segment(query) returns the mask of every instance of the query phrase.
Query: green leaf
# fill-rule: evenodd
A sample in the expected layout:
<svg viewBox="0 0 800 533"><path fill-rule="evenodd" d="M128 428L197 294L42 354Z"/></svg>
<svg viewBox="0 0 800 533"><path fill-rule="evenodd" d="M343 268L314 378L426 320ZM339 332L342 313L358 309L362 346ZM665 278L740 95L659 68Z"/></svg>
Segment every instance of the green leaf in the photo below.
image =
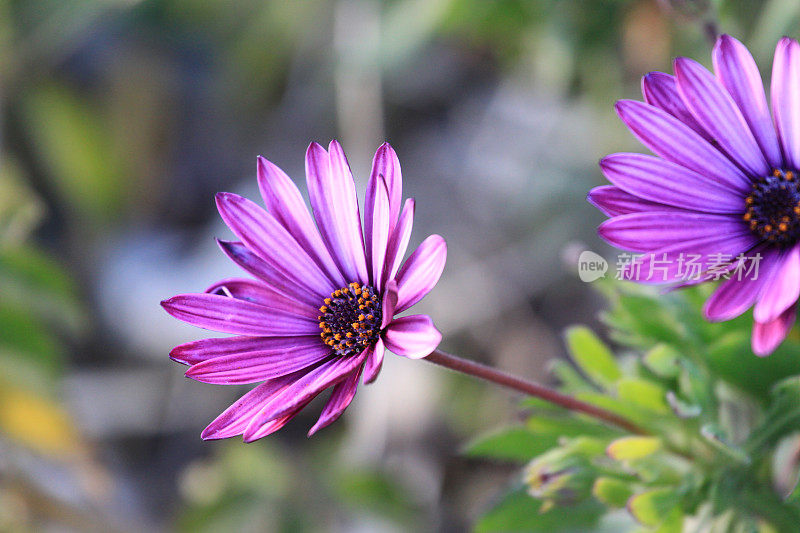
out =
<svg viewBox="0 0 800 533"><path fill-rule="evenodd" d="M479 437L467 444L461 452L468 456L484 457L492 459L514 461L527 461L540 454L556 444L557 436L553 434L547 435L537 434L523 427L513 427L500 429Z"/></svg>
<svg viewBox="0 0 800 533"><path fill-rule="evenodd" d="M660 414L667 414L671 412L670 408L666 401L666 391L660 386L656 384L642 379L630 378L621 379L617 384L617 394L620 399L647 410Z"/></svg>
<svg viewBox="0 0 800 533"><path fill-rule="evenodd" d="M752 461L745 451L729 442L729 440L724 431L715 423L709 423L703 425L700 429L700 433L707 441L719 451L725 454L728 458L733 459L742 464L748 464Z"/></svg>
<svg viewBox="0 0 800 533"><path fill-rule="evenodd" d="M679 374L681 369L679 362L681 355L675 348L667 344L661 343L652 348L644 355L643 362L650 370L660 377L669 378L676 378Z"/></svg>
<svg viewBox="0 0 800 533"><path fill-rule="evenodd" d="M576 398L591 404L613 412L633 422L641 424L648 421L652 418L651 414L644 411L638 406L626 401L599 393L580 393L575 395Z"/></svg>
<svg viewBox="0 0 800 533"><path fill-rule="evenodd" d="M409 520L417 515L418 510L408 492L395 479L380 472L363 469L344 471L337 476L335 489L338 496L351 505L398 520Z"/></svg>
<svg viewBox="0 0 800 533"><path fill-rule="evenodd" d="M609 477L600 477L595 480L592 491L593 495L600 501L606 505L617 508L625 507L633 492L630 486L630 484L618 479Z"/></svg>
<svg viewBox="0 0 800 533"><path fill-rule="evenodd" d="M54 260L41 252L29 247L19 246L0 250L0 291L5 301L12 301L14 306L39 317L50 326L54 326L60 331L76 336L88 327L88 319L78 300L78 290L61 266Z"/></svg>
<svg viewBox="0 0 800 533"><path fill-rule="evenodd" d="M618 326L625 326L620 330L613 333L612 338L618 338L620 332L639 347L650 348L657 343L663 343L676 344L687 338L690 324L682 321L670 311L670 302L681 297L674 295L661 295L657 300L654 294L648 294L645 287L625 287L626 293L616 300L617 305L610 314ZM640 294L633 294L634 290Z"/></svg>
<svg viewBox="0 0 800 533"><path fill-rule="evenodd" d="M561 359L554 359L549 364L549 372L556 377L561 384L561 390L566 393L573 394L580 392L596 391L598 389L583 377L575 368L566 361Z"/></svg>
<svg viewBox="0 0 800 533"><path fill-rule="evenodd" d="M650 455L661 449L662 443L660 439L656 437L634 436L629 436L618 439L609 444L606 450L607 455L617 460L626 460L639 459Z"/></svg>
<svg viewBox="0 0 800 533"><path fill-rule="evenodd" d="M91 107L89 103L63 85L36 85L35 90L24 93L21 109L28 132L35 145L37 152L44 160L55 186L62 198L79 211L97 218L109 220L117 216L124 200L126 191L121 165L115 156L110 136L99 112Z"/></svg>
<svg viewBox="0 0 800 533"><path fill-rule="evenodd" d="M713 389L713 380L707 371L688 359L683 359L681 362L682 370L678 380L679 387L679 391L684 398L690 403L699 406L703 412L710 413L716 411L717 405L716 398Z"/></svg>
<svg viewBox="0 0 800 533"><path fill-rule="evenodd" d="M12 157L5 157L0 165L0 251L8 246L17 245L25 240L42 218L45 209L43 204L24 182L21 169Z"/></svg>
<svg viewBox="0 0 800 533"><path fill-rule="evenodd" d="M637 521L646 526L657 527L667 520L677 507L681 499L673 489L665 488L644 492L633 496L627 501L627 508Z"/></svg>
<svg viewBox="0 0 800 533"><path fill-rule="evenodd" d="M742 327L725 334L713 341L705 351L704 356L711 372L716 376L729 382L763 400L767 399L767 393L774 384L786 376L800 374L800 360L797 356L799 346L790 336L771 356L762 358L755 357L752 352L749 327ZM722 324L714 324L708 326L719 326Z"/></svg>
<svg viewBox="0 0 800 533"><path fill-rule="evenodd" d="M583 326L574 326L566 330L565 335L567 347L576 365L591 379L600 385L609 386L621 377L621 372L611 351L591 330Z"/></svg>
<svg viewBox="0 0 800 533"><path fill-rule="evenodd" d="M61 346L44 325L27 311L13 306L8 302L2 301L0 305L0 350L6 355L23 357L37 365L49 375L54 376L61 372L64 354Z"/></svg>
<svg viewBox="0 0 800 533"><path fill-rule="evenodd" d="M773 386L771 393L774 399L789 404L795 404L800 403L800 375L795 375L781 380Z"/></svg>
<svg viewBox="0 0 800 533"><path fill-rule="evenodd" d="M543 508L542 502L529 496L522 487L509 493L492 509L484 515L475 526L476 533L517 532L544 533L570 531L588 531L597 523L604 510L603 506L596 501L589 499L572 506Z"/></svg>
<svg viewBox="0 0 800 533"><path fill-rule="evenodd" d="M527 428L539 438L556 440L560 437L577 437L581 436L594 437L612 437L620 434L621 430L600 422L593 418L581 415L565 416L539 416L530 417L526 424Z"/></svg>

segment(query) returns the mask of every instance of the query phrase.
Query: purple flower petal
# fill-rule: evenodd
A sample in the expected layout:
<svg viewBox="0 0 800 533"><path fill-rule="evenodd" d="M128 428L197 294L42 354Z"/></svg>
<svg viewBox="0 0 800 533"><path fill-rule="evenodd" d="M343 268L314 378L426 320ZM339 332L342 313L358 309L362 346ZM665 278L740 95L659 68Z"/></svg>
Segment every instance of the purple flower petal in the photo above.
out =
<svg viewBox="0 0 800 533"><path fill-rule="evenodd" d="M340 146L335 140L330 143L330 155L318 143L311 143L306 154L306 170L309 195L318 227L329 250L346 278L351 282L368 283L368 276L359 211L354 182L348 164Z"/></svg>
<svg viewBox="0 0 800 533"><path fill-rule="evenodd" d="M315 320L319 314L317 309L309 305L283 295L277 291L259 281L239 278L230 278L220 281L209 287L205 293L221 295L252 302L264 306L289 312Z"/></svg>
<svg viewBox="0 0 800 533"><path fill-rule="evenodd" d="M269 308L265 306L229 297L209 294L186 294L176 296L161 302L162 307L172 316L195 326L216 331L241 335L262 336L279 335L290 336L319 334L319 326L317 321L281 310Z"/></svg>
<svg viewBox="0 0 800 533"><path fill-rule="evenodd" d="M348 375L348 377L334 386L331 395L322 412L318 420L308 433L309 438L318 431L326 427L336 421L350 404L356 393L362 368L360 367Z"/></svg>
<svg viewBox="0 0 800 533"><path fill-rule="evenodd" d="M382 339L378 337L378 339L367 355L364 366L364 371L363 378L364 384L372 383L377 377L380 372L385 352L385 346Z"/></svg>
<svg viewBox="0 0 800 533"><path fill-rule="evenodd" d="M611 154L600 161L600 165L607 179L621 189L639 198L690 210L711 213L736 213L741 214L745 211L744 195L737 191L677 164L650 155L630 153Z"/></svg>
<svg viewBox="0 0 800 533"><path fill-rule="evenodd" d="M279 430L283 427L311 402L307 402L297 406L282 417L270 421L264 424L256 431L243 437L244 443L251 443L269 435Z"/></svg>
<svg viewBox="0 0 800 533"><path fill-rule="evenodd" d="M263 424L284 416L299 406L307 403L325 389L346 378L348 374L361 365L369 350L364 350L361 354L354 356L333 358L323 363L292 382L289 386L282 390L271 399L251 421L244 433L245 440L256 433Z"/></svg>
<svg viewBox="0 0 800 533"><path fill-rule="evenodd" d="M713 51L713 63L716 74L740 110L767 161L772 168L782 167L782 155L767 103L762 79L756 64L746 47L732 36L722 35L717 41Z"/></svg>
<svg viewBox="0 0 800 533"><path fill-rule="evenodd" d="M378 148L374 157L372 166L371 177L381 175L385 181L388 193L390 209L389 217L390 223L390 228L393 228L397 220L400 211L402 200L402 176L399 160L394 150L388 142L386 142Z"/></svg>
<svg viewBox="0 0 800 533"><path fill-rule="evenodd" d="M258 160L258 185L268 211L280 222L328 277L334 285L341 287L349 283L342 275L326 247L299 191L293 181L278 167L259 155Z"/></svg>
<svg viewBox="0 0 800 533"><path fill-rule="evenodd" d="M177 362L188 365L193 365L213 358L240 353L249 353L280 350L291 347L319 342L319 335L281 337L279 336L267 337L240 336L217 338L210 338L189 342L175 347L170 353L170 358Z"/></svg>
<svg viewBox="0 0 800 533"><path fill-rule="evenodd" d="M729 257L732 259L748 251L758 243L750 231L728 235L721 234L674 244L643 255L622 267L617 276L622 279L655 284L681 281L685 281L690 262L701 265L703 273L711 266L724 265L726 261L718 262L717 258Z"/></svg>
<svg viewBox="0 0 800 533"><path fill-rule="evenodd" d="M724 281L704 304L703 311L706 318L711 321L724 321L732 319L742 314L753 305L769 279L775 267L779 265L778 253L769 247L758 251L762 256L758 266L758 273L751 276L732 277ZM748 255L753 257L757 251L752 251Z"/></svg>
<svg viewBox="0 0 800 533"><path fill-rule="evenodd" d="M685 103L697 120L718 142L728 155L733 160L751 176L757 177L769 175L771 170L762 152L741 112L730 95L717 78L697 62L688 58L678 58L673 62L679 91L683 97Z"/></svg>
<svg viewBox="0 0 800 533"><path fill-rule="evenodd" d="M241 352L212 358L194 365L187 370L185 376L200 382L215 384L244 384L264 381L298 371L316 364L330 356L331 350L317 338L312 342L299 341L279 349L274 342L267 348L252 352Z"/></svg>
<svg viewBox="0 0 800 533"><path fill-rule="evenodd" d="M410 238L412 229L415 206L415 200L411 198L406 200L398 222L394 229L390 235L386 253L386 262L384 270L384 286L386 281L394 279L405 255Z"/></svg>
<svg viewBox="0 0 800 533"><path fill-rule="evenodd" d="M788 334L794 324L796 317L796 305L793 305L787 309L778 317L772 321L767 323L754 322L752 337L752 348L755 354L761 357L768 356L781 344Z"/></svg>
<svg viewBox="0 0 800 533"><path fill-rule="evenodd" d="M798 89L800 85L800 46L795 40L785 37L778 42L775 53L773 65L771 87L771 99L775 125L782 149L786 164L791 169L800 171L800 93Z"/></svg>
<svg viewBox="0 0 800 533"><path fill-rule="evenodd" d="M382 321L380 327L382 329L386 327L393 319L397 305L398 299L398 287L395 280L390 280L387 285L383 295L382 306Z"/></svg>
<svg viewBox="0 0 800 533"><path fill-rule="evenodd" d="M201 435L204 440L220 439L242 434L256 414L276 395L287 387L295 380L302 376L304 372L297 373L284 376L269 381L259 385L244 395L221 414L205 428Z"/></svg>
<svg viewBox="0 0 800 533"><path fill-rule="evenodd" d="M431 235L422 242L406 261L398 273L396 279L398 287L398 303L395 313L401 313L422 299L437 283L442 273L446 261L447 247L443 238L438 235Z"/></svg>
<svg viewBox="0 0 800 533"><path fill-rule="evenodd" d="M219 193L216 198L219 211L223 219L233 232L257 255L276 270L297 285L303 287L322 298L326 297L336 288L286 229L270 214L252 202L240 196L230 193Z"/></svg>
<svg viewBox="0 0 800 533"><path fill-rule="evenodd" d="M295 285L294 282L257 256L242 243L217 239L217 243L226 255L244 270L263 281L268 285L285 296L295 299L314 307L319 305L320 298L317 292Z"/></svg>
<svg viewBox="0 0 800 533"><path fill-rule="evenodd" d="M396 225L402 199L402 178L400 164L396 154L387 142L379 147L374 156L372 164L372 168L365 195L365 214L364 218L365 240L365 250L372 251L372 241L374 229L373 220L374 216L373 212L376 199L376 193L381 180L384 181L387 193L389 207L388 211L389 233L390 235ZM367 265L370 272L374 271L369 252L367 256Z"/></svg>
<svg viewBox="0 0 800 533"><path fill-rule="evenodd" d="M709 141L714 140L697 121L685 105L678 91L677 84L673 76L662 72L650 72L642 78L641 85L645 102L661 109L675 117L694 130L705 139Z"/></svg>
<svg viewBox="0 0 800 533"><path fill-rule="evenodd" d="M668 212L689 212L683 209L659 203L641 199L613 185L605 185L596 187L590 191L587 197L587 201L609 217L632 213L653 211Z"/></svg>
<svg viewBox="0 0 800 533"><path fill-rule="evenodd" d="M644 252L675 245L692 240L736 233L742 233L748 229L740 217L731 215L720 215L701 213L672 213L668 216L658 212L646 212L623 215L606 220L598 227L598 234L609 243L623 249L639 252Z"/></svg>
<svg viewBox="0 0 800 533"><path fill-rule="evenodd" d="M390 230L389 198L386 184L382 176L377 176L378 181L372 208L367 211L367 215L372 215L367 241L368 245L368 262L371 266L370 279L372 285L379 288L383 286L384 281L383 276Z"/></svg>
<svg viewBox="0 0 800 533"><path fill-rule="evenodd" d="M771 275L754 309L754 321L762 323L769 323L776 319L782 312L795 303L800 295L800 246L795 245L792 249L784 253L778 258L779 264Z"/></svg>
<svg viewBox="0 0 800 533"><path fill-rule="evenodd" d="M431 353L439 344L442 337L441 333L437 330L429 316L425 315L411 315L396 319L387 327L382 336L384 340L386 348L395 354L413 359L423 358Z"/></svg>
<svg viewBox="0 0 800 533"><path fill-rule="evenodd" d="M693 130L668 113L645 103L628 100L619 100L615 107L620 117L638 139L657 155L671 161L744 193L749 191L750 181L737 166Z"/></svg>

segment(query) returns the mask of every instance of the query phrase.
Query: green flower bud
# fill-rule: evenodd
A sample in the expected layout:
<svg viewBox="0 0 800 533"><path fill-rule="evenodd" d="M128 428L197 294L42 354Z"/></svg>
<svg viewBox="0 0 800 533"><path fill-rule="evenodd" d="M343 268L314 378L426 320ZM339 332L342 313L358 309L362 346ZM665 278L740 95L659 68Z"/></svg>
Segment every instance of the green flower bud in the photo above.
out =
<svg viewBox="0 0 800 533"><path fill-rule="evenodd" d="M596 475L596 471L592 466L589 459L573 446L553 449L541 455L528 464L525 470L524 479L528 487L528 491L531 496L545 501L546 509L553 505L569 505L577 503L589 497Z"/></svg>

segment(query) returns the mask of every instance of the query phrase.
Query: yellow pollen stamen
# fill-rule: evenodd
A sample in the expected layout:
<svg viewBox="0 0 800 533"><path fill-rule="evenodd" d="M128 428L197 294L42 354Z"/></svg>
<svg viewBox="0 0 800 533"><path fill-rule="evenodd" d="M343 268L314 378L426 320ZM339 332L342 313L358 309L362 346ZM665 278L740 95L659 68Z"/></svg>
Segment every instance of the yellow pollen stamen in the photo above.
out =
<svg viewBox="0 0 800 533"><path fill-rule="evenodd" d="M381 305L379 298L371 288L356 282L352 282L347 285L332 292L330 297L324 299L324 304L319 309L318 323L321 330L320 335L324 343L331 348L331 355L346 357L360 353L375 343L380 335Z"/></svg>

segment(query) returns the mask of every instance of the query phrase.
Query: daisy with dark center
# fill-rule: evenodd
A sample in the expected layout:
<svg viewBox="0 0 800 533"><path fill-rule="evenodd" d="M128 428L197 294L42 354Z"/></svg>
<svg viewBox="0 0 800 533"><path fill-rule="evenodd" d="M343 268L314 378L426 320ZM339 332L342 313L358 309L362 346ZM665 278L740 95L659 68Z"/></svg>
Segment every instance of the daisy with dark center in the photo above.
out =
<svg viewBox="0 0 800 533"><path fill-rule="evenodd" d="M644 430L618 414L482 364L437 350L441 335L427 315L399 316L423 298L437 284L446 260L446 244L438 234L429 236L403 261L410 238L415 202L410 198L401 206L401 169L396 154L387 143L376 151L366 192L362 225L352 174L340 145L332 140L328 151L313 142L306 152L306 175L313 218L293 181L275 165L260 157L258 161L258 184L267 209L237 195L221 192L216 199L220 215L239 240L218 242L224 253L255 279L233 278L217 282L201 294L182 294L163 301L162 306L172 316L199 327L233 335L190 342L173 348L170 358L189 367L186 377L213 384L247 384L261 382L216 418L200 435L205 439L218 439L241 435L248 443L278 431L325 389L332 391L309 435L334 422L351 403L360 381L371 383L379 374L386 349L406 358L421 359L580 412L630 432L644 434Z"/></svg>
<svg viewBox="0 0 800 533"><path fill-rule="evenodd" d="M341 146L333 140L327 150L313 142L306 153L306 172L313 219L293 181L275 165L259 157L258 180L266 209L232 193L217 194L218 211L239 241L218 241L224 253L256 279L227 279L214 284L203 294L183 294L161 302L169 314L195 326L235 335L223 338L211 338L180 345L171 351L171 359L190 366L185 375L204 383L239 384L262 382L226 410L201 433L204 440L243 435L245 441L253 441L280 429L324 389L333 389L318 421L309 431L310 435L336 420L349 405L362 378L367 384L378 376L386 349L404 357L421 358L433 352L442 338L428 315L398 316L423 298L436 285L446 262L446 244L438 234L428 237L403 263L412 227L415 202L409 198L401 207L402 183L399 161L393 149L386 143L376 151L366 193L363 226L352 176Z"/></svg>
<svg viewBox="0 0 800 533"><path fill-rule="evenodd" d="M745 260L759 263L749 276L728 276L705 304L704 311L708 320L729 320L753 307L754 324L752 346L756 355L769 355L783 340L795 321L797 300L800 295L800 95L800 44L786 37L778 42L773 64L771 88L771 115L758 68L746 48L737 40L725 34L718 39L713 51L714 75L692 59L679 58L674 61L675 76L653 71L642 79L644 102L622 100L616 104L617 112L633 134L656 155L614 154L601 160L601 168L612 185L594 188L587 199L611 218L601 225L598 233L611 244L642 255L625 267L623 277L649 283L686 283L684 261L689 255L698 258L705 268L703 276L688 283L718 278L720 271L730 273Z"/></svg>

